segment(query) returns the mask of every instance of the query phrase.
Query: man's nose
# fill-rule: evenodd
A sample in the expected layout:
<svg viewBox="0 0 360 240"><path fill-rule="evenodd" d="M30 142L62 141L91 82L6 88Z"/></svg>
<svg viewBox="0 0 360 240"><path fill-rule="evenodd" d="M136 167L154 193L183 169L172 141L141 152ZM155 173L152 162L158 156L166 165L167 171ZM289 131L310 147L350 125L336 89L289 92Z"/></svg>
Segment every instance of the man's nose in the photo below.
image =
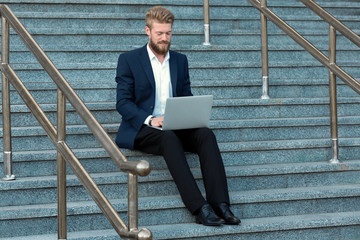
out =
<svg viewBox="0 0 360 240"><path fill-rule="evenodd" d="M162 34L161 36L161 40L164 41L168 41L169 40L167 35L166 34Z"/></svg>

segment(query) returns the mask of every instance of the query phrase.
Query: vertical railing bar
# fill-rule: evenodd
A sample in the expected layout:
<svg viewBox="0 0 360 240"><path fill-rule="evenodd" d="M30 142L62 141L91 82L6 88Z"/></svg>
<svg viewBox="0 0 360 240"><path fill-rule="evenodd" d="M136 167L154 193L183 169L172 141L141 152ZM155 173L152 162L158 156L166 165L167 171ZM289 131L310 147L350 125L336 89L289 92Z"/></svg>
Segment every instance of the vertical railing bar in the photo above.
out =
<svg viewBox="0 0 360 240"><path fill-rule="evenodd" d="M58 203L58 239L63 240L67 239L67 214L66 191L66 164L65 160L59 152L57 152L57 169ZM60 89L58 89L57 94L57 138L58 142L66 140L66 100L64 95Z"/></svg>
<svg viewBox="0 0 360 240"><path fill-rule="evenodd" d="M332 148L333 158L329 161L332 163L339 163L338 154L338 134L337 111L337 99L336 80L336 76L333 72L329 70L329 84L330 106L330 114L331 134ZM330 64L335 64L336 62L336 30L331 24L329 27L329 58Z"/></svg>
<svg viewBox="0 0 360 240"><path fill-rule="evenodd" d="M11 134L11 127L10 94L10 86L9 81L6 77L2 71L1 75L2 83L2 107L3 129L3 149L4 171L4 175L2 179L6 181L15 180L15 176L12 172L12 157ZM10 37L9 32L9 24L5 17L1 16L1 55L2 61L1 59L1 64L9 64Z"/></svg>
<svg viewBox="0 0 360 240"><path fill-rule="evenodd" d="M128 175L128 219L129 231L131 231L138 228L138 184L137 175L130 173Z"/></svg>
<svg viewBox="0 0 360 240"><path fill-rule="evenodd" d="M262 66L262 94L261 99L269 99L269 80L268 59L268 37L267 20L266 16L261 12L260 14L261 28L261 46ZM261 0L261 7L267 7L267 0Z"/></svg>
<svg viewBox="0 0 360 240"><path fill-rule="evenodd" d="M210 13L209 4L209 0L203 0L203 6L204 24L204 40L203 45L207 45L207 46L211 45L210 42Z"/></svg>

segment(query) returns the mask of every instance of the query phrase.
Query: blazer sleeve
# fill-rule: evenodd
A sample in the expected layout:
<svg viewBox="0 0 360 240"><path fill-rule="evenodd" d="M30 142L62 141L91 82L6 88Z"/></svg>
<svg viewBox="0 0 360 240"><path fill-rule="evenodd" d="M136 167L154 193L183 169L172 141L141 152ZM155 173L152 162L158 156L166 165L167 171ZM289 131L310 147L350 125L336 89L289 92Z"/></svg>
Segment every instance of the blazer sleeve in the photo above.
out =
<svg viewBox="0 0 360 240"><path fill-rule="evenodd" d="M149 116L149 112L145 111L141 106L139 98L140 96L136 96L139 89L136 89L139 84L135 81L140 81L134 78L138 77L134 75L134 71L138 73L141 69L136 59L133 59L131 55L127 54L122 54L119 56L116 76L117 88L117 97L116 108L118 112L122 115L122 119L126 121L132 125L135 129L139 129L142 125L147 117Z"/></svg>

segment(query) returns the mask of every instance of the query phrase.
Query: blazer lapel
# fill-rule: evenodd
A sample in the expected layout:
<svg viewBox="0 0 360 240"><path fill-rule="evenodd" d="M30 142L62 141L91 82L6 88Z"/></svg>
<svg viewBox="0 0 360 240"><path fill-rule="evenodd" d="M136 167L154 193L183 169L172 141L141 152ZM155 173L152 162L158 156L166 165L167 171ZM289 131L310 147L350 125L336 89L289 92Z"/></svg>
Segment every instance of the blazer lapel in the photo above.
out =
<svg viewBox="0 0 360 240"><path fill-rule="evenodd" d="M140 62L146 74L146 75L152 86L154 91L155 91L155 81L153 72L150 60L147 52L147 48L146 45L145 45L142 50L139 57L140 57Z"/></svg>
<svg viewBox="0 0 360 240"><path fill-rule="evenodd" d="M155 81L153 72L150 60L147 51L147 49L146 44L140 54L140 61L143 68L146 74L146 75L152 86L154 91L155 91ZM172 87L173 97L177 96L176 92L177 80L177 58L170 52L170 57L169 61L170 73Z"/></svg>
<svg viewBox="0 0 360 240"><path fill-rule="evenodd" d="M174 55L173 55L170 50L170 57L169 61L170 73L172 87L173 97L175 97L177 96L176 92L177 80L177 60Z"/></svg>

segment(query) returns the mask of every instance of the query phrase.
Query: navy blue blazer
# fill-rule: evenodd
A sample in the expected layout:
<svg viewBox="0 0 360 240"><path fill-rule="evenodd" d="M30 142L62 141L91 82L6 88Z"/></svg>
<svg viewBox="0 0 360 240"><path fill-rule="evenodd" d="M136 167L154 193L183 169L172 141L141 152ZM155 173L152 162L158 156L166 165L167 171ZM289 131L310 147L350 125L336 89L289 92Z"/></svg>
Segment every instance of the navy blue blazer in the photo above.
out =
<svg viewBox="0 0 360 240"><path fill-rule="evenodd" d="M117 89L117 96L116 109L122 115L122 120L115 141L119 147L134 149L134 144L135 138L148 116L152 114L155 103L155 80L146 46L124 53L119 56L116 75ZM192 96L191 92L187 56L170 50L170 57L169 62L173 97L188 96Z"/></svg>

